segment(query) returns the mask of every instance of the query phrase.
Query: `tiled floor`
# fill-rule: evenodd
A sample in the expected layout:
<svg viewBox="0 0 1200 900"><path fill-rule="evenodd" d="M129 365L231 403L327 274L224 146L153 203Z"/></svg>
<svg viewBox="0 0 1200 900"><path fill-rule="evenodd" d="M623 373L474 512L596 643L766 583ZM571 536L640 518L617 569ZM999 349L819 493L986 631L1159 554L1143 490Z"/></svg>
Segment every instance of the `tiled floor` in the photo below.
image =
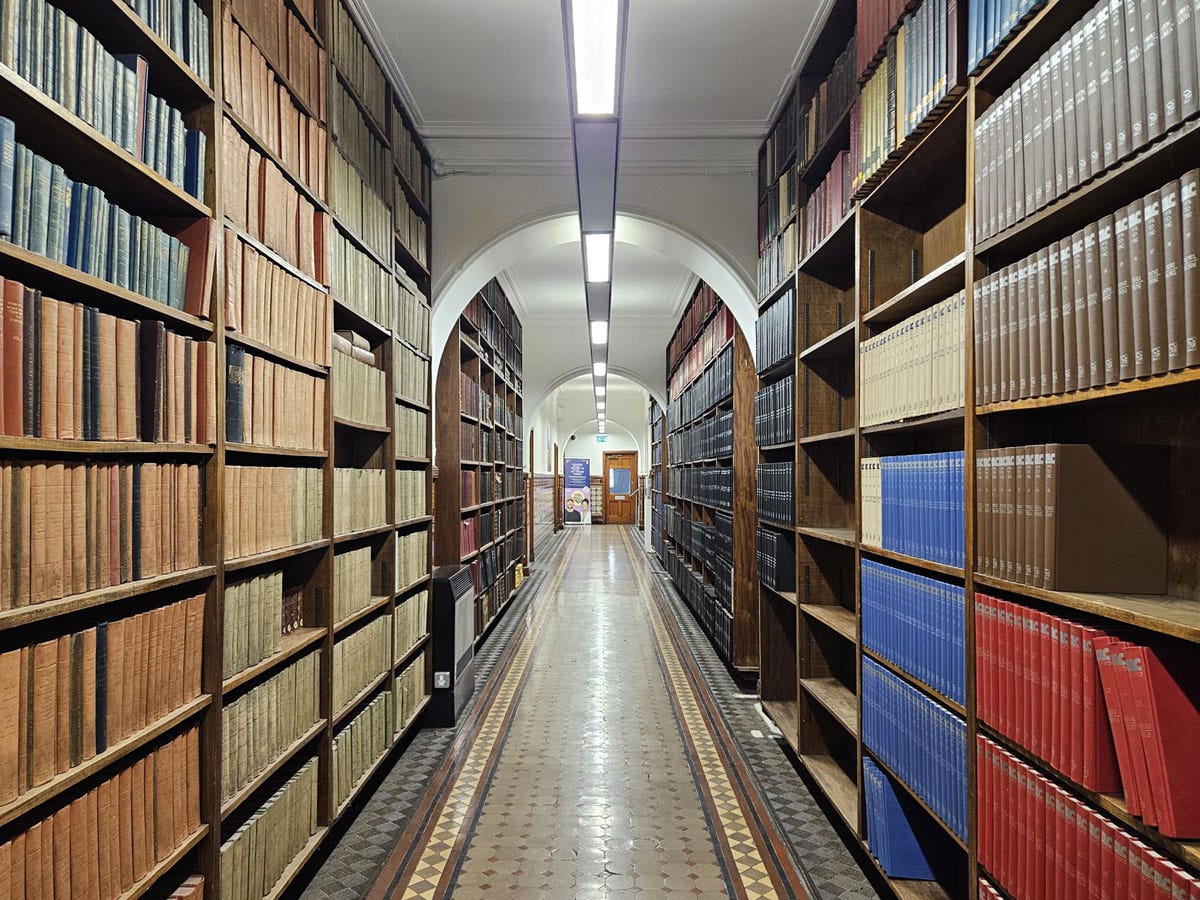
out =
<svg viewBox="0 0 1200 900"><path fill-rule="evenodd" d="M422 731L316 876L306 895L314 898L387 897L473 897L770 896L873 897L873 890L746 695L740 693L686 611L658 581L658 573L629 530L610 525L575 532L542 552L534 582L484 648L482 687L464 728Z"/></svg>

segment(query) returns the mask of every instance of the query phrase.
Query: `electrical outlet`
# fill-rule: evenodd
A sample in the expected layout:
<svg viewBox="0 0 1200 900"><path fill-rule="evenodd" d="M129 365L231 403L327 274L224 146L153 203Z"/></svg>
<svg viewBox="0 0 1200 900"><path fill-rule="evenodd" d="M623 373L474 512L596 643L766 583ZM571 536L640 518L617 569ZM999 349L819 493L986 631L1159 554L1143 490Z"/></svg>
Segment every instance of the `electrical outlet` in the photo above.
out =
<svg viewBox="0 0 1200 900"><path fill-rule="evenodd" d="M434 689L448 689L451 685L450 673L446 671L434 672Z"/></svg>

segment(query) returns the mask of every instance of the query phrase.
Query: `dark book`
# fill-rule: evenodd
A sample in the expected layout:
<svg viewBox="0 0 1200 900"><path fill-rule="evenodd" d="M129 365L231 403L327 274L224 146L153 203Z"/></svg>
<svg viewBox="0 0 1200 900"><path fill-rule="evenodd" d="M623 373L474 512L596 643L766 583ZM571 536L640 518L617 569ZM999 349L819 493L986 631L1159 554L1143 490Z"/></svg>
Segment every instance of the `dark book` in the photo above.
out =
<svg viewBox="0 0 1200 900"><path fill-rule="evenodd" d="M1132 321L1130 348L1133 355L1135 378L1150 375L1150 343L1149 298L1147 286L1146 246L1143 222L1144 209L1141 201L1134 201L1128 208L1128 231Z"/></svg>
<svg viewBox="0 0 1200 900"><path fill-rule="evenodd" d="M1200 168L1186 174L1180 180L1180 216L1183 266L1183 284L1185 335L1184 343L1186 366L1200 365Z"/></svg>
<svg viewBox="0 0 1200 900"><path fill-rule="evenodd" d="M1185 367L1186 351L1186 325L1185 312L1183 244L1180 217L1180 180L1173 180L1162 187L1160 193L1161 213L1161 228L1163 244L1163 280L1166 299L1166 367L1167 371L1176 371Z"/></svg>
<svg viewBox="0 0 1200 900"><path fill-rule="evenodd" d="M226 347L227 359L226 398L227 440L231 442L242 442L244 438L244 421L243 416L245 364L245 350L240 344L230 343Z"/></svg>
<svg viewBox="0 0 1200 900"><path fill-rule="evenodd" d="M1119 354L1116 258L1114 234L1116 217L1109 215L1100 221L1097 232L1100 313L1102 321L1103 383L1113 384L1120 380Z"/></svg>
<svg viewBox="0 0 1200 900"><path fill-rule="evenodd" d="M97 625L96 634L95 716L95 749L97 754L103 753L107 748L108 684L108 624L103 622Z"/></svg>
<svg viewBox="0 0 1200 900"><path fill-rule="evenodd" d="M0 117L0 236L7 238L11 237L13 229L14 195L16 168L16 156L15 123L10 118Z"/></svg>
<svg viewBox="0 0 1200 900"><path fill-rule="evenodd" d="M39 414L41 391L40 381L41 339L41 323L40 319L41 301L40 292L34 289L25 287L23 299L23 357L22 370L23 408L23 434L30 436L40 436L39 421Z"/></svg>
<svg viewBox="0 0 1200 900"><path fill-rule="evenodd" d="M1148 303L1149 345L1149 373L1157 375L1167 372L1167 302L1164 263L1164 240L1162 230L1161 205L1160 193L1156 192L1143 199L1143 224L1145 240L1146 276L1146 292Z"/></svg>

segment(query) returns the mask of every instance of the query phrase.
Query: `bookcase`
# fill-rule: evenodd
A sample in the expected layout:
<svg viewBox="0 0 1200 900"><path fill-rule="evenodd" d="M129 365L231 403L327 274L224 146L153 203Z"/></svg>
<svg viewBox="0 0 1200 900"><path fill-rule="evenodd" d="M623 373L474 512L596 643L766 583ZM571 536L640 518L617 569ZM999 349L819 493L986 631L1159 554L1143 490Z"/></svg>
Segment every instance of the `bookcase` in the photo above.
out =
<svg viewBox="0 0 1200 900"><path fill-rule="evenodd" d="M509 607L528 563L526 552L526 490L523 472L524 447L522 326L498 280L492 278L471 301L450 334L437 377L438 477L435 558L439 565L468 565L476 588L475 639L480 642Z"/></svg>
<svg viewBox="0 0 1200 900"><path fill-rule="evenodd" d="M51 24L90 66L33 69L5 15L0 63L0 159L15 161L0 181L45 191L45 201L0 188L0 277L4 284L6 352L2 481L16 513L5 525L4 589L0 589L0 668L13 679L3 705L6 769L0 789L0 856L8 872L54 849L81 855L101 897L186 896L199 882L207 898L282 896L409 736L426 701L430 551L429 157L353 20L338 0L158 4L64 0L46 4L30 22ZM92 72L110 89L111 104L82 86ZM116 864L121 849L105 840L138 846L131 867ZM154 804L153 824L122 811ZM55 833L68 821L79 829L61 846ZM87 888L47 883L47 895Z"/></svg>
<svg viewBox="0 0 1200 900"><path fill-rule="evenodd" d="M836 2L760 153L757 443L759 455L760 698L820 793L899 896L1039 896L1107 891L1188 890L1198 874L1193 790L1171 780L1185 769L1165 732L1195 733L1200 678L1193 663L1200 624L1191 510L1196 370L1187 311L1200 297L1195 277L1197 79L1195 15L1189 3L864 3ZM1138 714L1116 680L1146 665L1170 700ZM1146 729L1145 757L1110 726L1128 717ZM847 45L856 87L844 93ZM1133 88L1149 76L1162 92Z"/></svg>
<svg viewBox="0 0 1200 900"><path fill-rule="evenodd" d="M729 309L706 283L698 284L666 351L668 405L653 425L652 460L656 460L654 510L659 524L657 552L676 586L726 663L747 674L758 667L758 589L754 575L754 445L752 441L752 404L756 380L749 348Z"/></svg>
<svg viewBox="0 0 1200 900"><path fill-rule="evenodd" d="M666 426L665 412L655 399L650 399L648 411L648 419L651 438L651 468L650 473L651 527L652 547L661 560L665 558L664 541L664 526L666 505L664 487L665 473L667 461L665 440Z"/></svg>

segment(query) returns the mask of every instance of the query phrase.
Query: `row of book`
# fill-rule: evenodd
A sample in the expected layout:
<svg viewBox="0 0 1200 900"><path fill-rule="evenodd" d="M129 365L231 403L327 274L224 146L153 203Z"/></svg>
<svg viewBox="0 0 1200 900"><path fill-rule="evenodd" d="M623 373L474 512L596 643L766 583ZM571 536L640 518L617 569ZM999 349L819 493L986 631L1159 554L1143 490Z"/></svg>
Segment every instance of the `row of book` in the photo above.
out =
<svg viewBox="0 0 1200 900"><path fill-rule="evenodd" d="M1140 3L1130 0L1100 0L975 122L976 174L976 237L980 240L1006 230L1156 140L1200 111L1200 66L1196 63L1199 20L1187 0Z"/></svg>
<svg viewBox="0 0 1200 900"><path fill-rule="evenodd" d="M937 876L935 848L939 836L930 826L928 818L904 792L897 791L893 779L868 756L862 759L863 773L863 791L866 815L866 840L869 851L889 878L917 881L934 881Z"/></svg>
<svg viewBox="0 0 1200 900"><path fill-rule="evenodd" d="M463 315L476 329L486 344L496 349L504 359L513 366L517 374L521 373L521 350L523 329L520 321L515 314L498 279L493 278L470 301Z"/></svg>
<svg viewBox="0 0 1200 900"><path fill-rule="evenodd" d="M785 102L777 120L760 149L758 164L759 172L758 177L759 195L764 194L775 181L785 170L795 153L797 137L798 107L795 97L789 97Z"/></svg>
<svg viewBox="0 0 1200 900"><path fill-rule="evenodd" d="M789 288L761 312L756 320L756 353L757 369L760 374L769 371L794 355L795 351L796 325L796 307L795 288Z"/></svg>
<svg viewBox="0 0 1200 900"><path fill-rule="evenodd" d="M0 61L46 97L87 123L123 150L193 196L203 201L206 135L185 125L182 112L148 90L149 74L146 60L136 54L112 54L99 39L57 6L44 0L22 0L19 11L15 0L0 48Z"/></svg>
<svg viewBox="0 0 1200 900"><path fill-rule="evenodd" d="M322 471L318 468L297 468L250 466L226 466L226 480L224 539L226 558L230 560L319 540L322 536Z"/></svg>
<svg viewBox="0 0 1200 900"><path fill-rule="evenodd" d="M363 425L387 428L390 403L387 392L387 372L374 365L375 355L365 347L366 339L349 331L350 340L340 333L335 333L333 345L332 388L333 412L338 419Z"/></svg>
<svg viewBox="0 0 1200 900"><path fill-rule="evenodd" d="M371 547L362 547L357 549L337 553L334 558L333 622L337 624L371 605L377 598L374 591L373 554Z"/></svg>
<svg viewBox="0 0 1200 900"><path fill-rule="evenodd" d="M412 190L428 208L431 197L431 168L418 145L416 135L402 115L393 110L391 126L391 143L395 159L395 165Z"/></svg>
<svg viewBox="0 0 1200 900"><path fill-rule="evenodd" d="M215 346L168 331L161 322L121 319L88 306L57 301L13 280L0 278L4 313L0 328L0 420L4 434L65 440L164 441L175 443L214 443L216 425Z"/></svg>
<svg viewBox="0 0 1200 900"><path fill-rule="evenodd" d="M397 469L395 473L395 520L400 523L428 515L429 511L426 484L426 473L419 469Z"/></svg>
<svg viewBox="0 0 1200 900"><path fill-rule="evenodd" d="M810 194L807 201L798 213L797 225L799 230L797 251L801 261L813 252L835 229L850 211L850 173L852 168L848 151L841 151L834 157L828 173L822 181Z"/></svg>
<svg viewBox="0 0 1200 900"><path fill-rule="evenodd" d="M907 8L907 0L857 0L855 46L855 75L859 79L869 71L874 63L880 60L886 49L887 41L901 23Z"/></svg>
<svg viewBox="0 0 1200 900"><path fill-rule="evenodd" d="M723 509L733 509L734 470L731 466L681 469L671 468L668 472L668 491L673 497Z"/></svg>
<svg viewBox="0 0 1200 900"><path fill-rule="evenodd" d="M870 426L962 408L964 404L965 376L966 294L959 293L860 343L860 380L862 397L859 416L861 426Z"/></svg>
<svg viewBox="0 0 1200 900"><path fill-rule="evenodd" d="M461 458L463 462L479 461L481 456L480 451L480 439L481 433L480 428L472 423L460 422L460 448Z"/></svg>
<svg viewBox="0 0 1200 900"><path fill-rule="evenodd" d="M795 570L796 566L794 538L789 534L772 528L759 526L757 530L756 552L758 577L761 582L776 591L791 592L795 591Z"/></svg>
<svg viewBox="0 0 1200 900"><path fill-rule="evenodd" d="M418 354L402 343L396 342L394 346L394 371L396 392L400 397L427 405L429 399L430 364L428 359Z"/></svg>
<svg viewBox="0 0 1200 900"><path fill-rule="evenodd" d="M338 536L382 526L387 523L386 484L386 471L381 469L334 468L334 485L335 495L338 499L334 509L334 534Z"/></svg>
<svg viewBox="0 0 1200 900"><path fill-rule="evenodd" d="M426 686L427 658L426 653L421 653L396 677L394 687L397 733L408 727L421 705L430 694Z"/></svg>
<svg viewBox="0 0 1200 900"><path fill-rule="evenodd" d="M339 811L352 794L357 784L374 764L392 746L394 731L394 692L385 689L351 719L332 739L332 799L334 809Z"/></svg>
<svg viewBox="0 0 1200 900"><path fill-rule="evenodd" d="M674 371L683 359L686 352L703 329L709 325L711 317L722 302L713 289L702 281L698 286L668 345L667 354L667 371Z"/></svg>
<svg viewBox="0 0 1200 900"><path fill-rule="evenodd" d="M0 463L0 501L9 512L0 523L0 609L26 606L198 566L200 555L200 469L197 465L169 463L99 463L38 461Z"/></svg>
<svg viewBox="0 0 1200 900"><path fill-rule="evenodd" d="M396 602L394 617L394 654L396 661L401 658L422 638L429 632L428 622L429 596L428 590L423 590Z"/></svg>
<svg viewBox="0 0 1200 900"><path fill-rule="evenodd" d="M473 469L468 470L462 470L460 474L461 486L460 500L462 508L477 506L481 502L480 493L479 472Z"/></svg>
<svg viewBox="0 0 1200 900"><path fill-rule="evenodd" d="M0 804L5 804L106 751L199 695L204 599L203 594L152 610L0 653L0 682L7 686L0 700Z"/></svg>
<svg viewBox="0 0 1200 900"><path fill-rule="evenodd" d="M1165 448L1071 444L1044 444L977 451L977 570L984 575L1052 590L1157 593L1166 592L1168 509L1168 455ZM1104 523L1121 522L1121 529L1104 529Z"/></svg>
<svg viewBox="0 0 1200 900"><path fill-rule="evenodd" d="M168 306L197 315L206 315L208 299L201 293L198 275L188 280L193 248L187 243L113 203L100 188L70 178L63 167L53 163L18 142L12 120L0 119L0 237L23 249ZM199 223L186 235L193 240L204 223ZM208 267L201 251L195 266Z"/></svg>
<svg viewBox="0 0 1200 900"><path fill-rule="evenodd" d="M714 314L702 332L695 337L687 352L677 360L676 365L671 371L668 387L670 396L675 396L694 380L710 361L723 351L738 329L731 310L718 300L721 308Z"/></svg>
<svg viewBox="0 0 1200 900"><path fill-rule="evenodd" d="M229 107L252 133L254 138L282 162L289 172L319 198L324 198L326 192L328 137L321 120L304 110L314 110L313 106L298 107L287 85L279 80L269 61L229 14L227 9L224 24L222 65L224 98ZM318 116L324 107L316 107Z"/></svg>
<svg viewBox="0 0 1200 900"><path fill-rule="evenodd" d="M241 344L231 343L226 346L226 441L258 446L308 450L325 450L327 441L325 422L325 384L322 378L247 352Z"/></svg>
<svg viewBox="0 0 1200 900"><path fill-rule="evenodd" d="M1108 896L1119 897L1167 896L1189 897L1200 892L1198 880L1099 812L981 734L977 737L978 846L979 861L1009 896L1082 897Z"/></svg>
<svg viewBox="0 0 1200 900"><path fill-rule="evenodd" d="M355 94L381 129L387 127L387 109L388 83L382 69L376 60L346 5L341 0L332 4L332 20L330 30L331 55L339 73L352 87Z"/></svg>
<svg viewBox="0 0 1200 900"><path fill-rule="evenodd" d="M320 652L313 650L232 700L226 700L222 707L221 798L227 802L270 766L315 725L320 717Z"/></svg>
<svg viewBox="0 0 1200 900"><path fill-rule="evenodd" d="M372 192L390 206L395 179L390 151L369 126L353 97L339 79L334 79L329 96L329 126L338 151L359 173Z"/></svg>
<svg viewBox="0 0 1200 900"><path fill-rule="evenodd" d="M276 790L267 796L260 807L220 847L220 896L232 900L258 900L269 895L285 871L317 832L318 760L312 758Z"/></svg>
<svg viewBox="0 0 1200 900"><path fill-rule="evenodd" d="M861 564L861 627L864 646L956 703L965 706L967 690L965 638L966 630L965 588L864 558Z"/></svg>
<svg viewBox="0 0 1200 900"><path fill-rule="evenodd" d="M428 456L427 437L428 414L424 411L400 404L395 405L395 429L394 433L396 458L413 459L424 459Z"/></svg>
<svg viewBox="0 0 1200 900"><path fill-rule="evenodd" d="M795 523L795 463L790 460L785 462L761 463L757 468L757 511L760 519L777 525L790 526Z"/></svg>
<svg viewBox="0 0 1200 900"><path fill-rule="evenodd" d="M125 0L126 4L148 25L197 76L205 85L211 85L211 30L208 16L196 0Z"/></svg>
<svg viewBox="0 0 1200 900"><path fill-rule="evenodd" d="M862 662L862 738L864 746L906 784L951 831L963 840L967 839L968 817L967 750L966 725L962 718L872 660L864 658Z"/></svg>
<svg viewBox="0 0 1200 900"><path fill-rule="evenodd" d="M964 566L965 528L964 505L964 455L962 451L870 458L861 461L862 544L954 567Z"/></svg>
<svg viewBox="0 0 1200 900"><path fill-rule="evenodd" d="M490 418L491 399L489 394L483 391L472 377L463 371L460 375L459 410L468 416L481 419Z"/></svg>
<svg viewBox="0 0 1200 900"><path fill-rule="evenodd" d="M421 213L409 203L400 183L396 180L394 190L395 201L394 205L396 237L400 243L421 267L428 267L429 247L429 234L428 227Z"/></svg>
<svg viewBox="0 0 1200 900"><path fill-rule="evenodd" d="M312 0L304 0L294 5L258 2L254 0L230 0L229 7L237 21L254 42L276 72L281 76L296 99L314 115L321 119L327 104L327 75L326 54L315 37L313 29L315 21L311 10L306 10L303 21L297 14L303 6L312 6Z"/></svg>
<svg viewBox="0 0 1200 900"><path fill-rule="evenodd" d="M389 669L392 654L393 626L391 615L387 614L373 619L357 630L344 637L340 637L334 644L333 662L332 707L339 714L371 683Z"/></svg>
<svg viewBox="0 0 1200 900"><path fill-rule="evenodd" d="M395 591L401 591L429 573L429 556L428 533L427 526L419 530L396 534L395 542L394 561L395 577Z"/></svg>
<svg viewBox="0 0 1200 900"><path fill-rule="evenodd" d="M791 277L794 273L798 263L798 247L799 227L797 222L793 222L777 236L767 241L760 249L757 272L757 289L760 300L766 297L780 286L784 280Z"/></svg>
<svg viewBox="0 0 1200 900"><path fill-rule="evenodd" d="M801 107L798 118L798 159L802 169L824 145L858 97L857 74L855 70L856 54L856 41L853 36L835 62L829 74L816 90L809 102Z"/></svg>
<svg viewBox="0 0 1200 900"><path fill-rule="evenodd" d="M1024 19L1030 13L1043 4L1043 0L968 0L968 71L973 72L990 56Z"/></svg>
<svg viewBox="0 0 1200 900"><path fill-rule="evenodd" d="M222 659L224 680L232 677L281 651L283 636L302 626L304 614L303 588L298 586L285 589L283 571L274 571L225 585L224 597Z"/></svg>
<svg viewBox="0 0 1200 900"><path fill-rule="evenodd" d="M463 519L460 523L460 555L464 556L479 549L480 545L480 516L476 514Z"/></svg>
<svg viewBox="0 0 1200 900"><path fill-rule="evenodd" d="M234 124L226 119L222 121L223 142L222 151L223 173L221 188L224 215L239 229L277 254L311 280L321 282L325 279L324 249L327 242L325 216L309 199L297 189L278 166L249 144Z"/></svg>
<svg viewBox="0 0 1200 900"><path fill-rule="evenodd" d="M377 195L356 167L344 157L335 144L334 151L330 156L329 206L337 217L339 224L369 248L382 260L391 260L393 251L393 215L389 205L390 191L387 200Z"/></svg>
<svg viewBox="0 0 1200 900"><path fill-rule="evenodd" d="M390 329L395 315L394 279L389 270L379 265L374 258L359 248L356 243L339 229L335 228L329 231L331 293L338 302L384 329Z"/></svg>
<svg viewBox="0 0 1200 900"><path fill-rule="evenodd" d="M1087 389L1200 365L1200 170L1195 170L1066 238L982 279L976 288L976 342L977 399L985 404Z"/></svg>
<svg viewBox="0 0 1200 900"><path fill-rule="evenodd" d="M668 409L668 429L673 431L694 420L714 407L731 399L733 391L733 347L729 344L693 381L677 395L673 397Z"/></svg>
<svg viewBox="0 0 1200 900"><path fill-rule="evenodd" d="M408 275L400 270L396 270L395 275L397 294L397 310L395 326L395 336L410 347L422 354L428 356L430 352L430 310L424 295Z"/></svg>
<svg viewBox="0 0 1200 900"><path fill-rule="evenodd" d="M769 189L759 205L758 220L759 253L763 254L780 235L780 231L784 224L788 222L796 211L798 199L799 175L795 168L789 167Z"/></svg>
<svg viewBox="0 0 1200 900"><path fill-rule="evenodd" d="M109 776L52 814L9 835L0 848L0 876L17 897L91 897L100 900L115 900L132 892L136 885L200 829L199 730L193 727Z"/></svg>
<svg viewBox="0 0 1200 900"><path fill-rule="evenodd" d="M731 457L733 452L733 411L729 410L669 435L669 458L673 465L697 461Z"/></svg>
<svg viewBox="0 0 1200 900"><path fill-rule="evenodd" d="M267 344L285 354L316 365L328 365L330 360L330 297L327 293L281 266L251 243L242 240L234 230L224 229L225 260L225 295L226 327L248 338Z"/></svg>

